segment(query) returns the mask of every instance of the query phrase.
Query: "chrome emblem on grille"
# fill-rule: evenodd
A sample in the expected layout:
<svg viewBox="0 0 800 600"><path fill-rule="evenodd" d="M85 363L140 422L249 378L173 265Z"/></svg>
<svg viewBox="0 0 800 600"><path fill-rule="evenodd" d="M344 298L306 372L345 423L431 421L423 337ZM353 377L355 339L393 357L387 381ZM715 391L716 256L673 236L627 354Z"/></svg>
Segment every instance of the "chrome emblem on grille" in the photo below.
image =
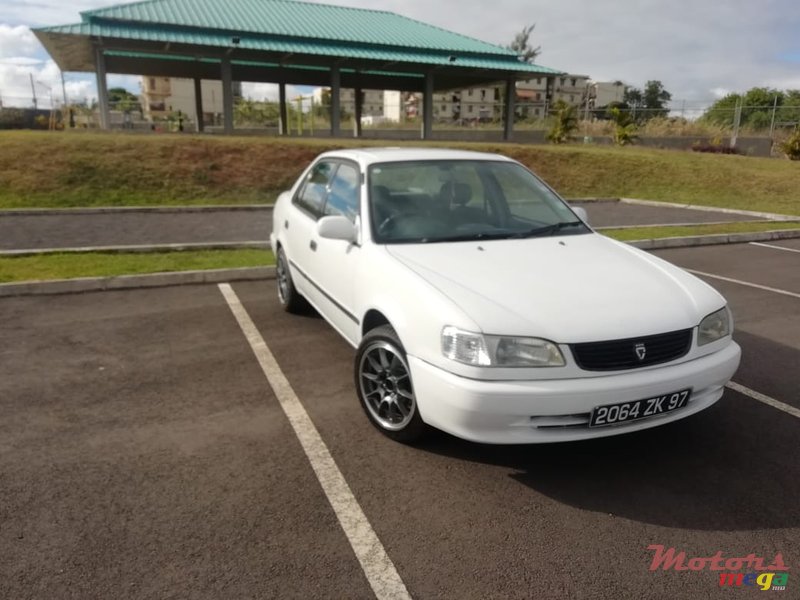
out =
<svg viewBox="0 0 800 600"><path fill-rule="evenodd" d="M646 353L646 347L644 343L637 343L634 348L637 358L641 361L645 359Z"/></svg>

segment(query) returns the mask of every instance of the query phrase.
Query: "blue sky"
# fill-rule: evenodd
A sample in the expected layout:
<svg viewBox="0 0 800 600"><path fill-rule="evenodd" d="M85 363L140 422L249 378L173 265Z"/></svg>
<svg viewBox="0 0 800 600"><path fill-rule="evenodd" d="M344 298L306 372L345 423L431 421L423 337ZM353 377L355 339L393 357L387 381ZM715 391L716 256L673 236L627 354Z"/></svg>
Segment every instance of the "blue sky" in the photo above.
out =
<svg viewBox="0 0 800 600"><path fill-rule="evenodd" d="M705 106L724 93L760 86L800 89L800 13L795 0L586 0L437 0L341 0L327 3L388 10L494 43L506 44L524 24L537 23L532 42L543 47L540 63L570 72L588 75L597 80L621 80L630 85L642 86L647 79L660 79L679 105L684 99L688 108ZM79 11L114 4L113 0L82 0L66 3L53 0L0 0L0 96L7 105L16 97L30 99L30 73L39 96L46 98L54 87L60 92L60 73L27 28L79 22ZM94 97L95 90L91 75L69 73L66 77L69 97ZM246 92L255 97L275 96L275 87L261 84L245 86ZM111 75L109 83L138 91L138 78Z"/></svg>

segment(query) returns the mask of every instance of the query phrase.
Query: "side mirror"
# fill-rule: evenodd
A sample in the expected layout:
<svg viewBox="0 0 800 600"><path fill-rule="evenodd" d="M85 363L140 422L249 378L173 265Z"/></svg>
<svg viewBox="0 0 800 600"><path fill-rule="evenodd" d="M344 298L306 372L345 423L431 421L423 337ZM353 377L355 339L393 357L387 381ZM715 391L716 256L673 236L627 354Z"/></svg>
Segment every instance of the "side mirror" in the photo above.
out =
<svg viewBox="0 0 800 600"><path fill-rule="evenodd" d="M571 208L576 215L585 223L588 225L589 221L587 211L583 207L575 206L571 206Z"/></svg>
<svg viewBox="0 0 800 600"><path fill-rule="evenodd" d="M350 220L343 216L339 215L327 216L320 219L317 224L317 233L321 238L339 240L343 240L352 243L356 241L357 236L356 227Z"/></svg>

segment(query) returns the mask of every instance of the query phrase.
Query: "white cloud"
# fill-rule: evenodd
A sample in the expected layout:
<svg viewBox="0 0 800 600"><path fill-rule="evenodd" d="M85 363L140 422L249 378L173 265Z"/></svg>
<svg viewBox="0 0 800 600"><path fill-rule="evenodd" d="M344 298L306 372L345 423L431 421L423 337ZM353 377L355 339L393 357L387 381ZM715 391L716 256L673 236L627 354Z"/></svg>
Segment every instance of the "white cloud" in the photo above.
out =
<svg viewBox="0 0 800 600"><path fill-rule="evenodd" d="M40 48L40 44L28 27L20 25L16 26L11 26L0 22L0 59L5 59L11 57L20 57L31 56Z"/></svg>
<svg viewBox="0 0 800 600"><path fill-rule="evenodd" d="M725 88L719 87L711 89L711 92L715 98L719 99L729 95L731 91Z"/></svg>
<svg viewBox="0 0 800 600"><path fill-rule="evenodd" d="M278 84L247 82L242 82L242 93L244 97L252 100L263 101L267 100L276 102L279 98L279 88ZM302 94L298 86L286 85L286 96L287 100L291 100Z"/></svg>

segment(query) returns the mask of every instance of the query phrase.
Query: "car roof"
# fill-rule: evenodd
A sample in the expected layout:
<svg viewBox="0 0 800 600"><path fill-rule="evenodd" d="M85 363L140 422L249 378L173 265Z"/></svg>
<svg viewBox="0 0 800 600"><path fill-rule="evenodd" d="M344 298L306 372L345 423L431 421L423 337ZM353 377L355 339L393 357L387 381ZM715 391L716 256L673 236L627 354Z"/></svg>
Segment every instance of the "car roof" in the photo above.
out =
<svg viewBox="0 0 800 600"><path fill-rule="evenodd" d="M511 159L499 154L487 153L441 148L405 147L370 147L362 148L342 149L325 153L321 156L347 158L365 165L376 163L412 161L439 160L474 160L511 161Z"/></svg>

